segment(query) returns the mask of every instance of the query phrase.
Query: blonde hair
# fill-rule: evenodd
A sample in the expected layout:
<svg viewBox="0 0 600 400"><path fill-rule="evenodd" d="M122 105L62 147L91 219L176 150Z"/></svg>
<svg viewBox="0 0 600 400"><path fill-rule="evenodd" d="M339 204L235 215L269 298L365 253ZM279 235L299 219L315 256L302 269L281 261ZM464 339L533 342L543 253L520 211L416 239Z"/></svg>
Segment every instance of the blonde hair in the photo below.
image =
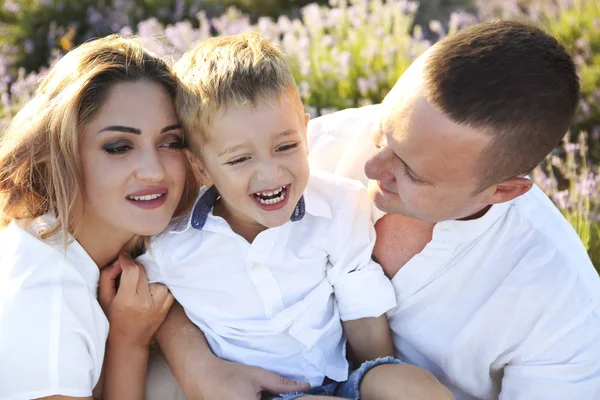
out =
<svg viewBox="0 0 600 400"><path fill-rule="evenodd" d="M15 117L0 139L0 227L5 226L15 219L31 220L51 211L56 217L56 222L40 233L40 238L45 239L61 231L66 245L69 234L75 234L82 212L81 202L83 183L79 152L79 134L84 126L96 115L105 102L111 87L120 82L132 82L143 80L160 84L174 100L177 87L177 81L169 66L157 56L145 50L138 39L113 35L85 43L64 56L40 84L34 96ZM180 214L191 207L198 188L195 178L188 173L188 181L176 214ZM138 238L128 245L129 251L140 247L145 240Z"/></svg>
<svg viewBox="0 0 600 400"><path fill-rule="evenodd" d="M284 54L266 38L256 33L247 33L235 35L209 38L195 48L185 53L173 68L181 83L178 89L175 104L180 121L187 136L191 151L200 157L202 145L208 138L207 134L211 123L219 111L225 112L228 105L233 104L255 106L258 101L268 100L270 96L290 95L297 102L301 116L303 109L292 72L286 62Z"/></svg>

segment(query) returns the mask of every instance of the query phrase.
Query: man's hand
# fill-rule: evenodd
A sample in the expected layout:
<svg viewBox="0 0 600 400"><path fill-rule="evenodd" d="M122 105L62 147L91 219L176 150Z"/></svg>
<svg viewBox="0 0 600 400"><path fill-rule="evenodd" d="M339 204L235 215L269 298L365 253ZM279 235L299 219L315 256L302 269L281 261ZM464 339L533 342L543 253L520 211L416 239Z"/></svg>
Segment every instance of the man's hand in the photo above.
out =
<svg viewBox="0 0 600 400"><path fill-rule="evenodd" d="M210 368L207 369L206 378L203 382L197 382L202 391L202 396L187 400L208 400L217 399L240 400L260 400L261 396L264 392L276 394L292 392L296 391L301 392L309 390L310 386L307 382L297 382L287 379L258 367L251 366L230 362L215 358L212 362Z"/></svg>

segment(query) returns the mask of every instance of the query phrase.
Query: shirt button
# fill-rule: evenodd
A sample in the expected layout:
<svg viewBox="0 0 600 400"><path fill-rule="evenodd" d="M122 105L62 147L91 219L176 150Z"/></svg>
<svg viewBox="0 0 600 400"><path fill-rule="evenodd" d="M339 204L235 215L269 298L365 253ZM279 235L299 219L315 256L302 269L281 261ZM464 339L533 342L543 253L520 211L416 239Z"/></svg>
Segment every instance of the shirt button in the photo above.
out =
<svg viewBox="0 0 600 400"><path fill-rule="evenodd" d="M256 271L256 270L260 269L260 265L255 263L253 264L252 265L252 269Z"/></svg>

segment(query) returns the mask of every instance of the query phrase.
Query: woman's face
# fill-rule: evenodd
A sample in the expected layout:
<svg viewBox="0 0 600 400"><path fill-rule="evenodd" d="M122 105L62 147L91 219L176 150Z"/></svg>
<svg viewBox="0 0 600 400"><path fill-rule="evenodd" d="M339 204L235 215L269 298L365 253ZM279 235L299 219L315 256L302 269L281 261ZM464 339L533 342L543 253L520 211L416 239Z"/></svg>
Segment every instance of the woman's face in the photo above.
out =
<svg viewBox="0 0 600 400"><path fill-rule="evenodd" d="M92 120L84 127L80 142L80 152L84 186L83 217L80 228L100 236L128 240L134 235L150 235L158 233L166 227L179 203L185 183L186 169L182 147L183 135L171 99L165 89L158 84L145 81L119 83L112 87L104 104Z"/></svg>

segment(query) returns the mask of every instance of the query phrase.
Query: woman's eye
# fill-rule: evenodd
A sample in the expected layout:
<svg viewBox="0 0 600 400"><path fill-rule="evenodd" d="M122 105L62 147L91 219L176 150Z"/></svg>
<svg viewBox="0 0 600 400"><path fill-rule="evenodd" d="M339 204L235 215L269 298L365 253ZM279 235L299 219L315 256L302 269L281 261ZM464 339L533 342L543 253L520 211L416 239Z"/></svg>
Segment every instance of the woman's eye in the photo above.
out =
<svg viewBox="0 0 600 400"><path fill-rule="evenodd" d="M180 150L185 148L188 146L180 139L175 139L177 140L172 140L162 144L161 147L167 148L169 149Z"/></svg>
<svg viewBox="0 0 600 400"><path fill-rule="evenodd" d="M298 143L291 143L293 144L288 144L280 146L277 149L277 151L286 151L297 147L298 145Z"/></svg>
<svg viewBox="0 0 600 400"><path fill-rule="evenodd" d="M103 150L107 153L112 155L123 154L127 152L132 149L132 146L119 142L120 143L108 144L104 146L103 145Z"/></svg>
<svg viewBox="0 0 600 400"><path fill-rule="evenodd" d="M245 157L241 157L228 162L225 164L232 165L236 165L244 162L250 159L250 157L244 156Z"/></svg>

